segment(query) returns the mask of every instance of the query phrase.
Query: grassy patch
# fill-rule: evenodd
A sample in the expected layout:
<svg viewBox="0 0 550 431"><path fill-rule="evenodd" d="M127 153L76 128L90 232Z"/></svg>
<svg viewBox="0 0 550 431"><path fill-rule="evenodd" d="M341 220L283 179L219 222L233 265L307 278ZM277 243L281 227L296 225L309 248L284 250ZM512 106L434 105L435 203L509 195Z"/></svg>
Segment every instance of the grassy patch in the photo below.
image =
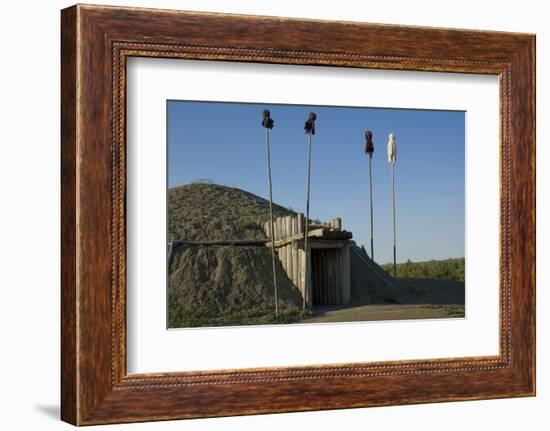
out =
<svg viewBox="0 0 550 431"><path fill-rule="evenodd" d="M219 316L215 316L204 314L198 314L190 312L186 312L176 309L169 309L169 327L173 328L196 327L236 326L247 325L280 324L295 323L300 320L300 312L296 309L280 311L277 317L273 311L261 310L236 313L230 313Z"/></svg>
<svg viewBox="0 0 550 431"><path fill-rule="evenodd" d="M445 307L448 315L448 317L456 318L465 317L465 307L462 305L449 305Z"/></svg>

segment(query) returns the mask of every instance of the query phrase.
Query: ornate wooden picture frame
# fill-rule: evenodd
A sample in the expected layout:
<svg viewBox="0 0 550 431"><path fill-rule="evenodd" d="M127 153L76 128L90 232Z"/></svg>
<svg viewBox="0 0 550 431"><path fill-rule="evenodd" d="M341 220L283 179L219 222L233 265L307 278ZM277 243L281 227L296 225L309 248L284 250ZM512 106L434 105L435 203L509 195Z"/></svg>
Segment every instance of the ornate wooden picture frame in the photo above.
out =
<svg viewBox="0 0 550 431"><path fill-rule="evenodd" d="M61 416L64 421L78 425L330 409L525 396L535 395L535 35L231 15L77 5L62 11L61 45L62 53L62 153L62 235ZM300 65L325 65L358 68L469 73L498 75L500 84L501 215L500 224L500 355L494 356L237 370L143 374L126 374L126 234L125 230L126 154L126 60L131 56Z"/></svg>

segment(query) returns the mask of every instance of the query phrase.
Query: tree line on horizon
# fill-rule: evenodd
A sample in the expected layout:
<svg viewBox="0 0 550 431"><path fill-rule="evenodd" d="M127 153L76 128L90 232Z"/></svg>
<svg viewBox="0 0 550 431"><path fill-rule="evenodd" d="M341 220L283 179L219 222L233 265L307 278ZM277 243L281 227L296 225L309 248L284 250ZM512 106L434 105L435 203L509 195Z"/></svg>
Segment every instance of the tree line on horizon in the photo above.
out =
<svg viewBox="0 0 550 431"><path fill-rule="evenodd" d="M444 260L432 260L421 262L413 262L410 260L404 263L397 264L397 278L426 278L451 280L464 282L465 278L465 258L449 258ZM381 266L385 271L390 272L393 270L393 263L386 263Z"/></svg>

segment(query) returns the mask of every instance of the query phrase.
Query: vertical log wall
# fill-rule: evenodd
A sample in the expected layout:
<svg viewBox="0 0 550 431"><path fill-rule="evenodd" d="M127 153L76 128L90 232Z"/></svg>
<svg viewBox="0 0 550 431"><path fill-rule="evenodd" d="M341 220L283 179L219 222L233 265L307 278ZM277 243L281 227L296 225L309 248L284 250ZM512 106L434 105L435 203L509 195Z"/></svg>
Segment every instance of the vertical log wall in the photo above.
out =
<svg viewBox="0 0 550 431"><path fill-rule="evenodd" d="M302 214L299 214L295 217L291 216L279 217L274 220L274 229L275 241L283 240L292 237L296 237L296 241L290 241L285 245L277 247L277 255L288 277L303 295L305 290L305 254L304 250L298 247L298 239L304 235L304 218ZM265 223L264 230L269 239L270 235L269 223Z"/></svg>
<svg viewBox="0 0 550 431"><path fill-rule="evenodd" d="M309 255L311 260L309 265L310 273L308 279L312 285L312 298L306 298L309 306L316 304L345 304L350 302L350 266L349 241L345 241L341 246L324 248L323 243L310 237L309 245L312 251ZM295 216L278 217L274 221L274 233L278 258L287 275L303 296L309 291L305 287L306 256L303 247L303 238L305 227L303 214L299 213ZM332 229L341 230L342 222L339 217L324 225ZM264 230L268 238L270 238L270 228L267 221L264 225Z"/></svg>

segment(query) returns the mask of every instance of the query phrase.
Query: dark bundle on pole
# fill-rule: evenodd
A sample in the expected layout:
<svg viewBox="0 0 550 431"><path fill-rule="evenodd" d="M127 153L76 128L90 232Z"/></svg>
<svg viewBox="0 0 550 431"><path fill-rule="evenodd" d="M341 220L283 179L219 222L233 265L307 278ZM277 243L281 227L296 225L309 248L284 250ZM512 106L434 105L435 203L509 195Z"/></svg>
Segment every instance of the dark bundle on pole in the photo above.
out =
<svg viewBox="0 0 550 431"><path fill-rule="evenodd" d="M272 189L271 166L270 153L269 130L273 128L274 123L273 119L271 119L269 110L265 109L263 112L263 119L261 124L265 129L266 156L268 172L269 200L270 233L272 261L272 269L274 289L275 309L275 313L278 317L278 296L275 253L275 239L274 232L273 209Z"/></svg>
<svg viewBox="0 0 550 431"><path fill-rule="evenodd" d="M273 119L271 119L269 110L265 109L263 112L263 118L262 123L261 123L264 128L268 129L272 129L274 124L274 123Z"/></svg>
<svg viewBox="0 0 550 431"><path fill-rule="evenodd" d="M310 112L308 116L308 118L305 123L304 129L306 134L310 135L314 135L315 133L315 126L316 114L312 112Z"/></svg>
<svg viewBox="0 0 550 431"><path fill-rule="evenodd" d="M308 155L307 178L307 191L306 206L305 229L304 246L306 267L305 268L305 288L303 298L303 309L305 310L311 298L311 291L309 277L310 266L309 263L310 259L309 254L308 234L309 220L310 194L311 163L311 147L312 137L315 133L315 127L316 113L310 112L305 123L304 129L308 137Z"/></svg>
<svg viewBox="0 0 550 431"><path fill-rule="evenodd" d="M365 133L365 141L366 139L365 146L365 153L369 156L367 157L372 158L374 151L374 146L372 140L373 136L372 131L368 130Z"/></svg>
<svg viewBox="0 0 550 431"><path fill-rule="evenodd" d="M371 244L371 259L374 260L374 256L373 223L373 204L372 181L372 159L374 151L374 147L372 139L374 134L368 129L365 133L365 152L369 158L369 166L370 200L370 230L371 236L370 240Z"/></svg>

